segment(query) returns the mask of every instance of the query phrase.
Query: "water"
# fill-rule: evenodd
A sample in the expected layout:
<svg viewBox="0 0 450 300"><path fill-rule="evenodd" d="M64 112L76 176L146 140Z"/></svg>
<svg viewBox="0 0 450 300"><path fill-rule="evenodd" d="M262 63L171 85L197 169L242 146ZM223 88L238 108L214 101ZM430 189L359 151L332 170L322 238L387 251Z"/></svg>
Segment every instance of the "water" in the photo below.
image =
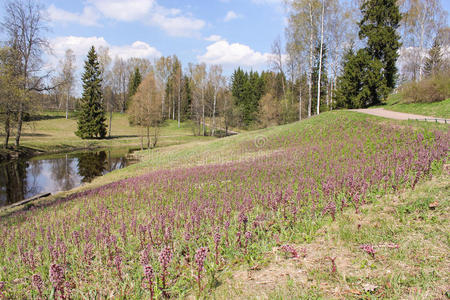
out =
<svg viewBox="0 0 450 300"><path fill-rule="evenodd" d="M84 183L89 182L95 177L100 176L117 169L125 167L135 162L134 160L127 158L127 154L132 151L128 149L115 149L113 150L103 150L76 152L63 154L39 156L28 159L21 159L0 164L0 207L8 205L41 193L64 191L77 187Z"/></svg>

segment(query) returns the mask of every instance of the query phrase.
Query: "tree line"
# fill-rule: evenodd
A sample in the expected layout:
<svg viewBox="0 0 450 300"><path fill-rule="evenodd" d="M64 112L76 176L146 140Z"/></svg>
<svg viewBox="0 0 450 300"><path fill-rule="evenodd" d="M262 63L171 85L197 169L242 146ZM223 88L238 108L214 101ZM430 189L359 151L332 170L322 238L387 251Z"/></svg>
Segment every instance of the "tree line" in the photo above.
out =
<svg viewBox="0 0 450 300"><path fill-rule="evenodd" d="M180 127L183 121L190 121L195 135L227 134L229 129L235 127L251 129L296 121L331 109L365 107L381 103L401 82L418 81L434 74L449 74L449 59L450 31L446 24L447 15L439 0L368 0L356 2L339 0L286 0L287 21L284 44L279 36L273 43L267 70L260 72L238 68L229 77L225 76L221 66L200 63L183 65L177 55L160 57L153 62L144 58L112 58L108 48L91 49L86 60L83 76L83 94L79 100L75 95L75 56L69 48L58 66L54 77L42 72L42 55L49 47L44 37L47 29L42 19L42 8L34 1L8 1L5 5L5 16L1 25L8 37L0 50L1 84L0 111L5 134L5 146L13 130L18 147L23 122L39 101L42 106L65 109L67 119L70 110L77 110L79 114L78 135L83 138L103 138L111 135L113 112L127 113L130 123L146 130L148 148L156 145L160 128L166 120L175 120Z"/></svg>

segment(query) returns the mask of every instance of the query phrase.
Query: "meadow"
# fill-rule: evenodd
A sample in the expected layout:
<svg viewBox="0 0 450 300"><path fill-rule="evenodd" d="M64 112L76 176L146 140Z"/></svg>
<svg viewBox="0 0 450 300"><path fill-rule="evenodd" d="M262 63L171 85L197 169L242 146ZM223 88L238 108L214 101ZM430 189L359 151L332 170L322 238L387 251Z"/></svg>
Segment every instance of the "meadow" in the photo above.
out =
<svg viewBox="0 0 450 300"><path fill-rule="evenodd" d="M141 136L144 136L144 147L146 147L146 132L139 127L130 126L127 114L113 113L112 124L111 137L103 139L96 139L84 140L74 135L77 128L77 115L71 112L68 119L65 119L65 112L43 111L36 115L32 115L33 119L24 123L23 134L21 140L21 146L27 147L42 152L59 152L90 148L122 147L135 148L141 148ZM159 141L157 146L165 146L184 143L199 140L207 140L212 138L194 136L191 122L183 122L179 129L177 122L169 119L161 128ZM14 135L9 143L13 144Z"/></svg>
<svg viewBox="0 0 450 300"><path fill-rule="evenodd" d="M349 253L327 253L316 238L324 236L323 230L334 229L338 237L365 259L357 263L364 274L389 260L380 261L380 244L397 249L405 247L392 227L376 226L366 220L367 211L395 207L409 223L409 210L423 207L419 198L412 207L386 201L386 195L399 195L416 188L423 189L422 184L436 175L444 177L450 139L448 127L429 124L411 126L408 122L395 122L348 112L332 112L296 123L201 143L196 142L137 153L144 159L141 163L107 175L87 188L55 202L42 202L37 206L2 217L0 224L0 297L17 299L28 298L111 298L140 299L190 297L257 297L241 287L237 293L231 289L240 284L253 284L248 277L234 277L240 272L262 272L272 265L274 257L282 257L284 262L297 262L298 274L310 256L318 258L306 282L293 284L295 278L288 278L284 290L300 297L340 297L328 288L321 286L320 281L331 285L343 280L356 297L401 297L412 286L432 291L429 281L440 282L446 277L438 273L425 284L398 280L395 286L371 286L353 278L342 279L344 261L350 264ZM282 292L268 297L288 297ZM438 262L446 259L442 252ZM429 200L423 209L428 210ZM315 250L309 247L315 243Z"/></svg>

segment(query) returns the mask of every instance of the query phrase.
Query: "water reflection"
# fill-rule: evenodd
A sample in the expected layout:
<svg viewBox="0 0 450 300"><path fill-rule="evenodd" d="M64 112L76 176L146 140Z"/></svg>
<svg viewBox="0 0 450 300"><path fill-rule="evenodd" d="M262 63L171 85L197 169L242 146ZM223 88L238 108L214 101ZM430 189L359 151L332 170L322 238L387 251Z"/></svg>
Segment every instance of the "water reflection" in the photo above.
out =
<svg viewBox="0 0 450 300"><path fill-rule="evenodd" d="M125 167L134 162L126 157L128 150L115 151L107 150L91 152L82 152L42 157L38 157L28 160L17 160L0 165L0 206L8 205L40 193L49 192L53 192L71 189L111 171Z"/></svg>

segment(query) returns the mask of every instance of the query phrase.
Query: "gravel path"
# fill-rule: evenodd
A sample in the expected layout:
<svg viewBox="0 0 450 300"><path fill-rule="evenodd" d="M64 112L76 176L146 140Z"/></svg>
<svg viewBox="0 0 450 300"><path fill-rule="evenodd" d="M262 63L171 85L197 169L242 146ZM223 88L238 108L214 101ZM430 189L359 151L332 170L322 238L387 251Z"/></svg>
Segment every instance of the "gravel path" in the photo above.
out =
<svg viewBox="0 0 450 300"><path fill-rule="evenodd" d="M392 119L403 120L407 120L409 119L425 121L425 119L428 121L436 122L436 120L440 123L449 123L450 125L450 120L448 119L437 118L433 117L413 114L398 112L386 110L382 108L370 108L368 109L354 109L350 111L352 111L383 117Z"/></svg>

